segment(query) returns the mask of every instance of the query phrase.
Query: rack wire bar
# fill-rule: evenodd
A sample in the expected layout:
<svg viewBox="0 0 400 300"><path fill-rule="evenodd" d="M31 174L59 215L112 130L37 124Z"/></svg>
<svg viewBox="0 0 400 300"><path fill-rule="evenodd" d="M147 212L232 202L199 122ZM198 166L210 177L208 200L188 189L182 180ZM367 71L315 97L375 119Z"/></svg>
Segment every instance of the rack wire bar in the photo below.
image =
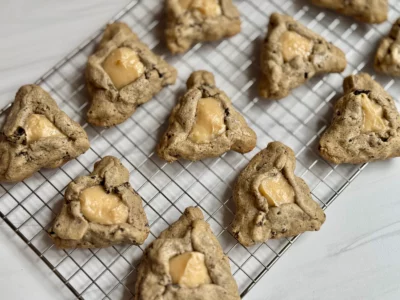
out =
<svg viewBox="0 0 400 300"><path fill-rule="evenodd" d="M161 19L163 7L159 0L133 0L109 22L118 20L126 22L151 49L161 55L178 69L179 77L175 85L164 89L152 100L142 106L123 124L107 129L92 126L84 120L89 97L85 90L84 70L88 56L92 53L104 28L94 34L35 82L48 91L66 113L86 129L92 146L85 154L57 169L40 171L30 178L17 184L0 184L0 216L15 232L66 285L78 299L133 299L137 265L144 249L190 205L200 206L230 261L233 275L237 281L242 298L263 277L298 238L275 240L247 248L240 245L228 230L234 216L234 206L231 195L232 186L238 174L253 156L273 140L279 140L291 147L296 153L297 163L296 173L309 184L314 197L325 210L367 165L333 165L323 160L317 153L316 146L320 135L329 124L335 99L341 95L341 85L345 76L362 71L373 73L371 63L378 41L391 29L389 22L378 26L363 25L343 16L311 6L304 0L262 0L234 1L242 14L242 32L236 36L219 42L196 45L182 56L171 56L162 44L163 25ZM101 249L56 250L46 232L61 207L65 188L76 176L88 174L96 161L106 155L115 155L131 171L131 183L143 199L151 230L150 236L142 246L122 245ZM230 96L235 106L245 117L258 136L257 148L245 155L229 152L220 157L197 162L179 161L169 165L158 158L154 150L160 136L165 129L167 118L179 95L184 92L186 80L191 72L200 68L209 70L215 74L217 85ZM257 94L258 60L260 46L265 35L269 15L275 11L288 14L331 41L347 53L348 67L344 73L313 78L281 102L260 99ZM395 79L385 76L375 76L393 96L399 92ZM392 0L390 4L389 21L393 22L400 14L399 6ZM10 103L0 109L0 123L4 123Z"/></svg>

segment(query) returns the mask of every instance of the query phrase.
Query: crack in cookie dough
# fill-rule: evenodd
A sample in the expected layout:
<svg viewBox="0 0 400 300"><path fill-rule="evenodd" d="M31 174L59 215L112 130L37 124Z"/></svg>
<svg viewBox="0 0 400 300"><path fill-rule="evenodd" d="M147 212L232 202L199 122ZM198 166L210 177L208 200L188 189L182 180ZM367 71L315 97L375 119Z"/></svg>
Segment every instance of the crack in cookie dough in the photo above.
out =
<svg viewBox="0 0 400 300"><path fill-rule="evenodd" d="M65 194L65 202L53 225L49 230L49 234L58 248L100 248L123 243L141 245L149 235L149 225L142 204L142 199L132 188L129 183L129 172L116 157L107 156L95 163L93 172L89 175L78 177L68 185Z"/></svg>
<svg viewBox="0 0 400 300"><path fill-rule="evenodd" d="M342 72L346 67L346 61L344 53L339 49L289 16L273 13L270 18L267 35L261 50L261 77L259 87L260 96L271 99L280 99L286 97L295 88L301 85L317 74Z"/></svg>
<svg viewBox="0 0 400 300"><path fill-rule="evenodd" d="M159 237L150 244L147 248L137 270L138 277L136 283L135 300L148 300L152 299L167 300L185 300L190 299L203 300L240 300L237 284L231 273L228 257L224 255L223 251L217 239L212 232L208 223L204 221L204 217L200 209L196 207L188 207L180 218L167 229L162 232Z"/></svg>
<svg viewBox="0 0 400 300"><path fill-rule="evenodd" d="M388 0L326 0L311 0L312 3L320 7L331 9L335 11L344 15L352 17L357 20L362 22L371 23L382 23L387 20L388 10Z"/></svg>
<svg viewBox="0 0 400 300"><path fill-rule="evenodd" d="M63 112L59 108L50 95L39 86L35 85L25 85L20 88L8 115L0 135L0 182L16 182L21 181L29 177L42 168L56 168L84 153L89 147L89 143L87 135L83 128L77 123L72 120Z"/></svg>
<svg viewBox="0 0 400 300"><path fill-rule="evenodd" d="M233 196L236 207L236 214L232 226L232 231L240 243L245 246L250 246L256 243L261 243L268 240L294 236L307 231L314 231L319 230L325 220L325 214L316 202L312 199L310 190L304 180L294 175L295 163L295 154L290 148L279 142L272 142L255 156L241 173L234 187Z"/></svg>
<svg viewBox="0 0 400 300"><path fill-rule="evenodd" d="M216 157L230 150L242 153L250 152L256 146L256 135L253 130L249 127L241 114L237 112L224 92L216 88L213 74L205 71L197 71L192 73L187 82L188 91L179 99L179 103L175 106L169 118L169 125L167 130L162 137L157 149L158 155L163 159L169 162L173 162L179 158L195 161L210 157Z"/></svg>
<svg viewBox="0 0 400 300"><path fill-rule="evenodd" d="M198 42L210 41L214 41L235 35L240 32L241 28L240 16L237 8L233 5L232 0L166 0L166 8L167 26L165 31L166 41L168 47L172 53L182 53L187 51L194 44Z"/></svg>
<svg viewBox="0 0 400 300"><path fill-rule="evenodd" d="M378 48L375 58L374 66L376 71L384 73L389 75L396 76L400 76L400 17L393 25L391 30L388 36L383 38Z"/></svg>
<svg viewBox="0 0 400 300"><path fill-rule="evenodd" d="M159 56L155 54L144 43L143 44L125 23L114 23L108 25L96 52L88 58L86 73L86 77L89 94L92 97L91 102L87 115L88 122L94 125L107 127L116 125L125 121L134 113L138 106L147 102L165 86L174 84L176 79L177 71Z"/></svg>
<svg viewBox="0 0 400 300"><path fill-rule="evenodd" d="M343 83L344 95L337 101L334 108L334 112L332 123L322 136L319 142L319 149L321 156L327 160L336 164L347 163L355 164L364 163L376 160L382 160L394 157L400 156L400 115L391 96L376 82L367 73L362 73L346 77Z"/></svg>

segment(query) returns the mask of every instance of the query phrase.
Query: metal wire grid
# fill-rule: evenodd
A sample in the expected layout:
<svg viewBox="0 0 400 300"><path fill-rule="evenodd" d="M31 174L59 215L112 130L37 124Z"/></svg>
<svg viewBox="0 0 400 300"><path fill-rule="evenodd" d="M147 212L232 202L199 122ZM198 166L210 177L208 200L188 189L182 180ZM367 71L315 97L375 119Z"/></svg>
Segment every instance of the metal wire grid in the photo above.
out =
<svg viewBox="0 0 400 300"><path fill-rule="evenodd" d="M390 29L390 23L379 27L359 25L346 18L308 6L305 1L235 1L242 15L243 27L239 35L219 43L199 44L183 56L165 56L179 71L178 83L166 88L151 101L139 108L129 120L111 129L104 129L88 125L84 119L88 96L85 91L83 75L87 57L92 53L101 31L84 43L36 82L56 99L61 109L85 128L92 146L85 154L56 170L42 170L20 184L0 184L0 216L56 274L79 299L129 299L133 298L136 269L144 248L164 229L177 219L187 206L195 205L201 208L225 251L229 255L233 274L243 297L298 238L277 240L246 248L237 243L228 229L234 215L234 208L231 197L232 184L240 171L256 153L272 140L280 140L294 149L297 154L297 174L305 179L312 191L313 196L325 210L365 166L333 166L319 157L315 147L319 136L329 123L332 112L332 100L341 94L341 85L344 77L352 72L371 71L370 62L378 40ZM131 172L131 183L142 197L151 228L150 236L143 246L122 245L103 249L76 250L56 250L45 232L60 209L65 188L76 176L88 174L96 161L105 155L116 155ZM185 82L190 73L200 68L210 70L215 74L217 85L231 97L235 107L241 111L257 134L258 142L255 150L245 155L229 152L217 158L194 163L185 161L167 164L159 159L153 152L158 139L165 128L165 122L178 97L185 89ZM258 98L255 86L260 43L264 36L269 14L275 11L292 15L310 28L324 36L346 52L349 65L345 73L316 78L294 91L292 95L280 102L265 101ZM115 19L128 23L145 43L157 53L167 54L162 43L161 5L158 0L132 1ZM391 94L397 92L394 78L378 77ZM392 22L400 12L398 7L392 4L389 18ZM5 121L7 106L1 110L0 120Z"/></svg>

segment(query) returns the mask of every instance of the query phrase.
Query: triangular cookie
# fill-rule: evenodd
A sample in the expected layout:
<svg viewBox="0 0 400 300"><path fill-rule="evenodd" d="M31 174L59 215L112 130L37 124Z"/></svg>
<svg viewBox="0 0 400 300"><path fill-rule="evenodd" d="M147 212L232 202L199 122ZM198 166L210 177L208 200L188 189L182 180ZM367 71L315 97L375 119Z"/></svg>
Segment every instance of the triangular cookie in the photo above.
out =
<svg viewBox="0 0 400 300"><path fill-rule="evenodd" d="M195 161L210 157L216 157L230 150L245 153L250 151L256 146L256 135L253 130L249 127L243 117L233 106L230 100L224 92L216 88L213 74L206 71L197 71L192 73L187 82L188 91L180 98L179 102L173 110L169 118L169 127L162 137L157 149L159 157L171 163L179 158Z"/></svg>
<svg viewBox="0 0 400 300"><path fill-rule="evenodd" d="M375 70L380 72L395 76L400 76L400 17L393 25L391 30L388 36L382 39L376 54L374 66L375 66Z"/></svg>
<svg viewBox="0 0 400 300"><path fill-rule="evenodd" d="M391 96L376 82L368 75L368 74L363 73L350 76L344 79L343 87L345 95L336 102L334 109L334 113L332 123L322 136L319 142L319 150L322 157L336 164L346 163L357 164L377 160L387 159L393 157L400 156L400 115Z"/></svg>
<svg viewBox="0 0 400 300"><path fill-rule="evenodd" d="M266 148L258 153L241 173L235 185L233 196L236 206L236 215L232 225L232 230L235 236L242 245L247 246L273 239L295 236L306 231L318 231L325 220L325 214L318 204L312 198L309 188L304 180L294 175L296 159L293 150L279 142L270 142Z"/></svg>
<svg viewBox="0 0 400 300"><path fill-rule="evenodd" d="M231 300L240 299L237 285L231 273L229 259L225 256L217 239L213 234L208 223L204 221L203 215L200 208L188 207L182 216L159 236L146 250L138 269L135 300L165 299L184 300L190 299L201 300Z"/></svg>
<svg viewBox="0 0 400 300"><path fill-rule="evenodd" d="M187 51L194 43L208 41L214 41L235 35L240 32L241 26L240 15L236 7L231 0L165 0L167 21L165 33L167 45L172 53L182 53Z"/></svg>
<svg viewBox="0 0 400 300"><path fill-rule="evenodd" d="M89 143L87 135L83 128L77 123L70 119L64 112L60 110L56 103L47 92L37 85L25 85L20 88L16 95L15 100L8 115L0 135L0 182L16 182L21 181L29 177L41 168L55 168L60 166L83 153L89 148Z"/></svg>
<svg viewBox="0 0 400 300"><path fill-rule="evenodd" d="M175 82L177 73L175 69L171 66L159 56L155 54L143 43L136 36L125 23L114 23L108 25L96 52L89 57L86 72L86 78L88 90L92 98L90 107L87 113L87 118L88 122L94 125L107 127L122 123L130 117L135 111L138 106L147 102L164 87Z"/></svg>
<svg viewBox="0 0 400 300"><path fill-rule="evenodd" d="M387 20L388 10L388 0L359 0L355 1L349 0L311 0L312 3L318 6L334 10L339 13L352 17L357 20L362 22L371 23L381 23Z"/></svg>
<svg viewBox="0 0 400 300"><path fill-rule="evenodd" d="M259 92L262 97L273 99L280 99L285 97L289 94L291 90L301 85L316 74L342 72L346 67L346 59L343 52L320 36L293 19L290 16L273 13L270 18L267 36L262 47L261 54L261 70L262 74L260 79Z"/></svg>
<svg viewBox="0 0 400 300"><path fill-rule="evenodd" d="M78 177L68 185L65 194L65 202L53 225L49 230L49 234L58 248L100 248L123 243L139 245L143 243L149 234L149 225L142 204L142 199L132 188L129 183L129 172L116 157L107 156L95 163L93 172L89 175Z"/></svg>

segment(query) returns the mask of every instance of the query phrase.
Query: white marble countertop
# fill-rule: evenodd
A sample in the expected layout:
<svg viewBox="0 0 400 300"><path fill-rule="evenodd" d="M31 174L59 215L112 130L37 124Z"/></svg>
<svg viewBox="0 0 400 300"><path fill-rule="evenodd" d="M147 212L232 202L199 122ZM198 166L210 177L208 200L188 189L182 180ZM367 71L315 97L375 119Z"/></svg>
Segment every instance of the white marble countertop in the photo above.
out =
<svg viewBox="0 0 400 300"><path fill-rule="evenodd" d="M325 224L319 232L303 235L273 268L268 272L245 299L400 299L400 238L400 158L388 161L370 164L366 169L334 203L328 210L328 217ZM48 1L0 0L0 38L2 42L0 46L0 101L10 101L21 84L33 82L129 2L129 0L92 0ZM2 263L0 273L1 299L74 299L69 291L53 273L9 228L5 223L0 221L0 255Z"/></svg>

